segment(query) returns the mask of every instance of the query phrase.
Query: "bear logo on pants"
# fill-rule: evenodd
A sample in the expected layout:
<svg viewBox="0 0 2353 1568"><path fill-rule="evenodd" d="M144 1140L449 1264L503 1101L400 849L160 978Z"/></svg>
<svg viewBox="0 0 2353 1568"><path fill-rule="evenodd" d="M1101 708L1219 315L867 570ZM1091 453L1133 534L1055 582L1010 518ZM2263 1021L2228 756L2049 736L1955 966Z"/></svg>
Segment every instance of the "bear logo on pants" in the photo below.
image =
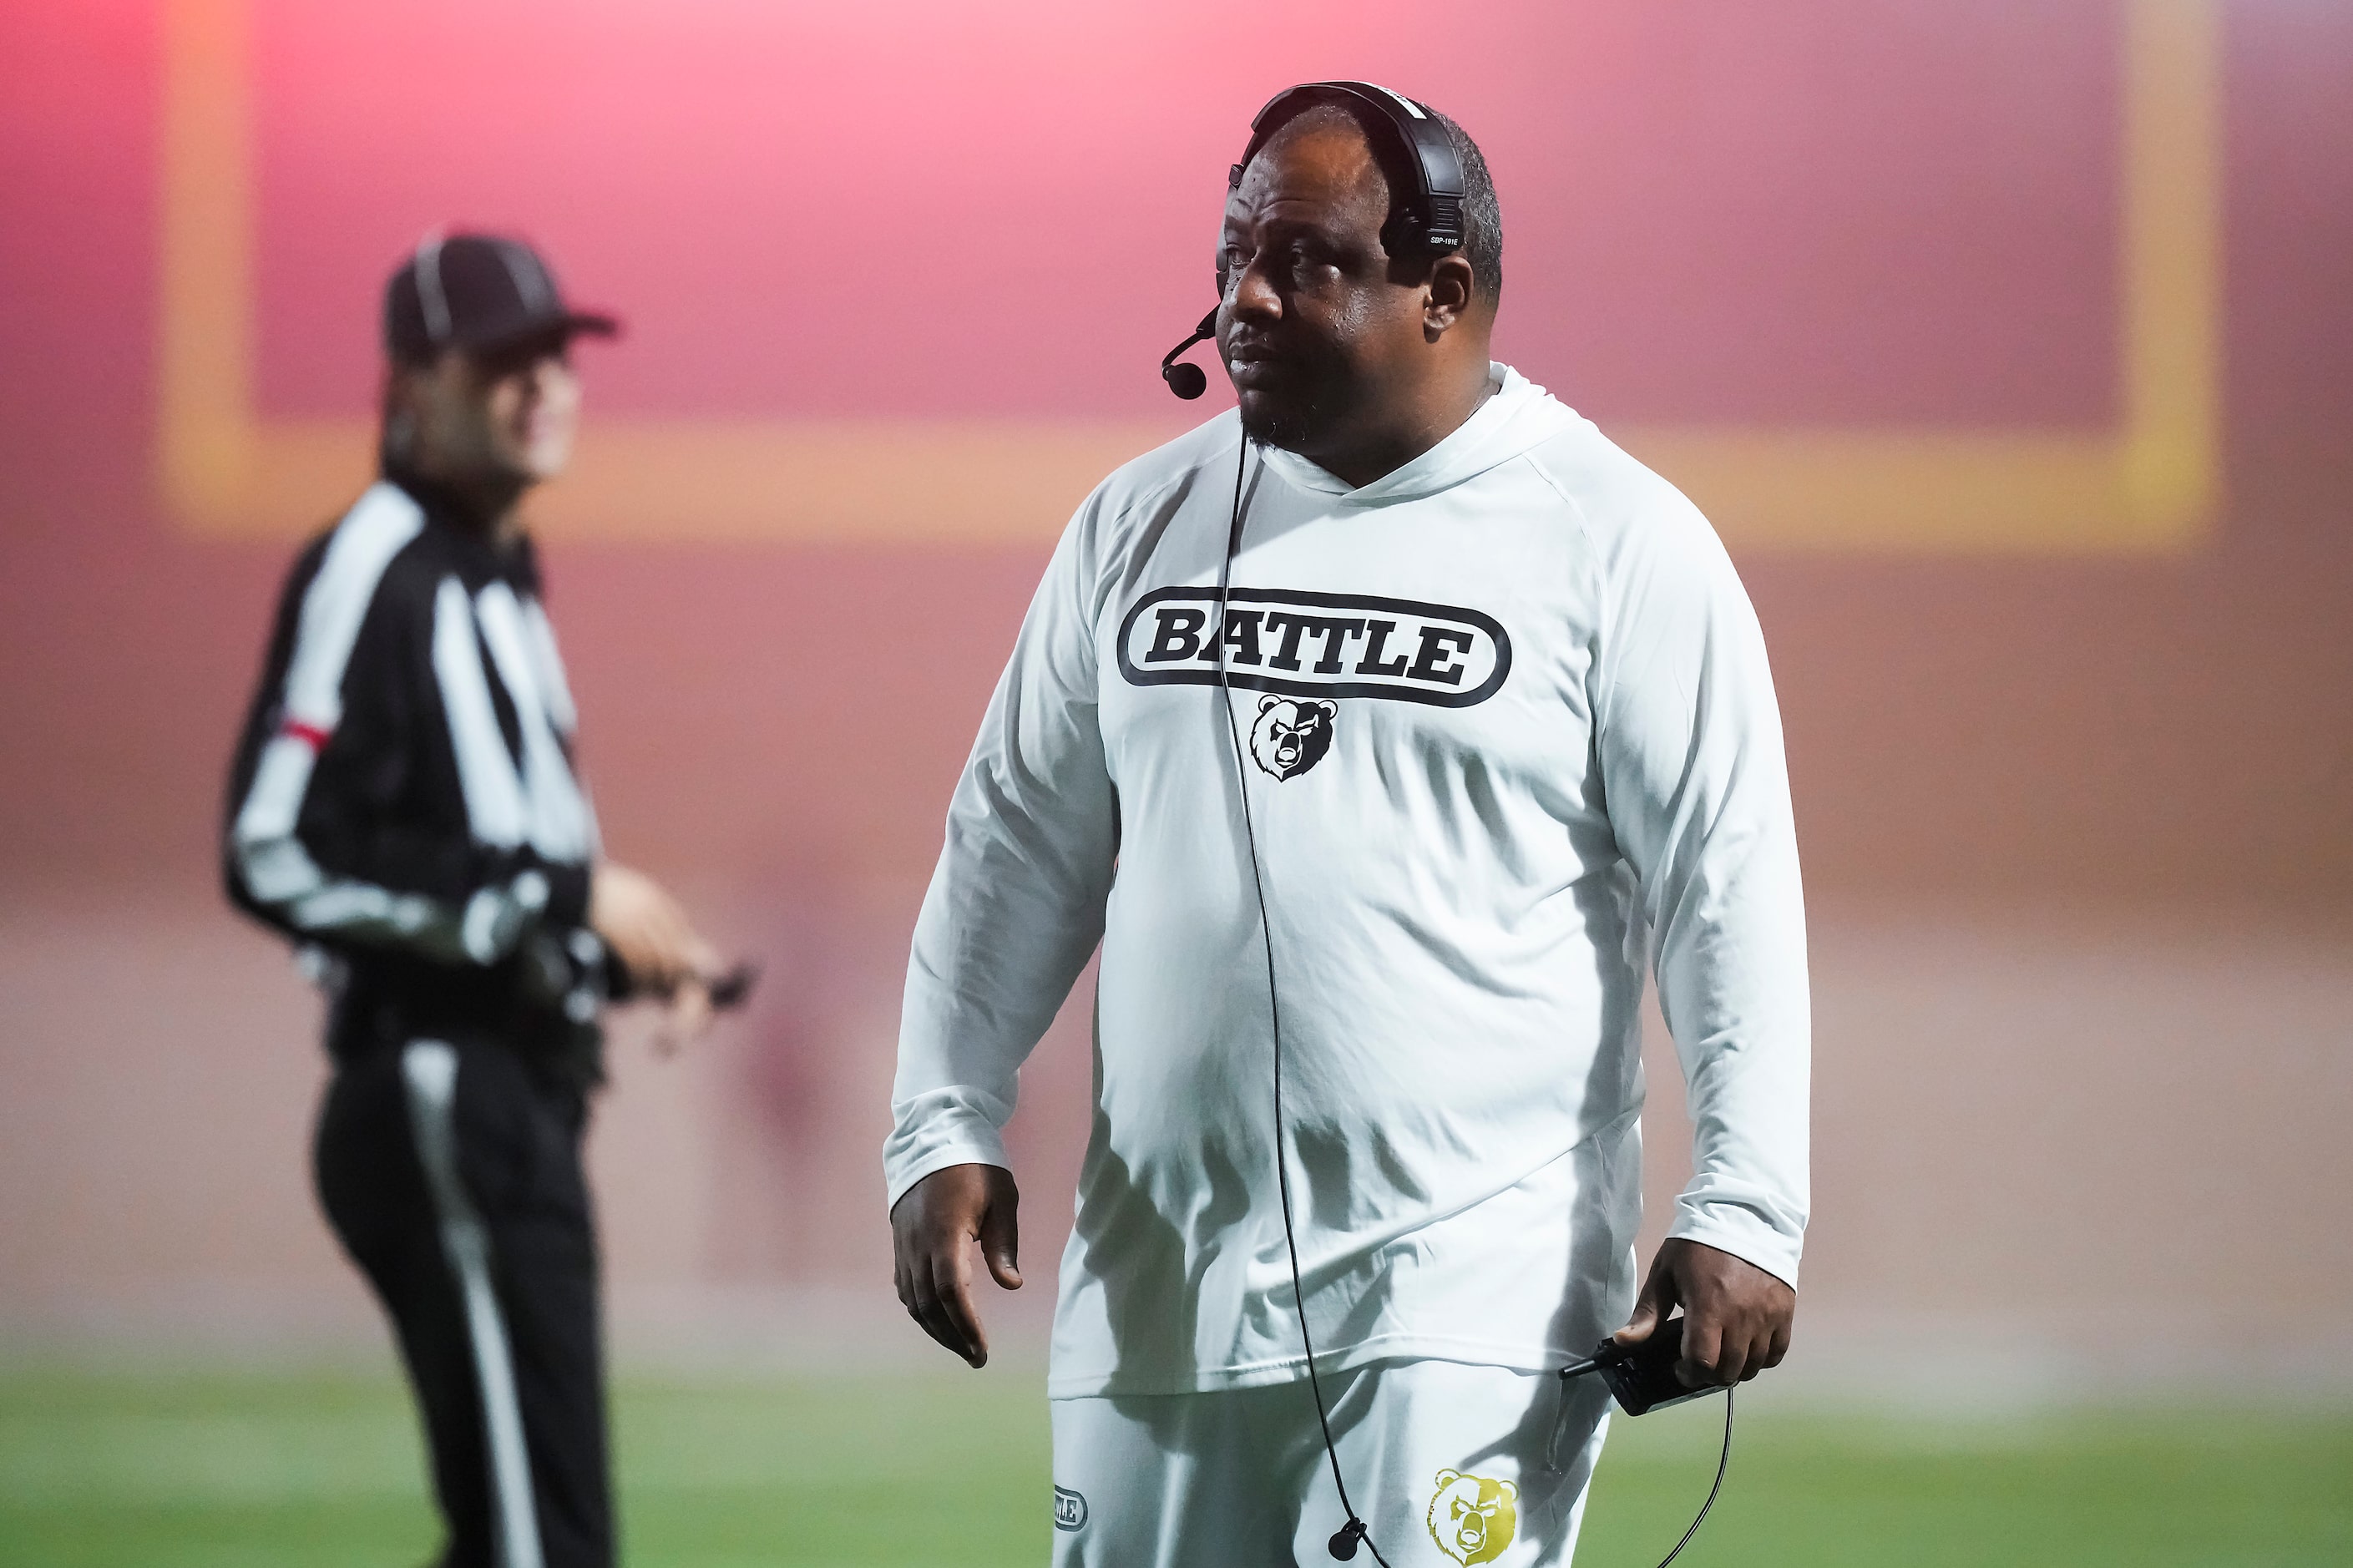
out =
<svg viewBox="0 0 2353 1568"><path fill-rule="evenodd" d="M1434 1542L1456 1563L1467 1565L1494 1562L1510 1544L1515 1534L1517 1486L1510 1480L1494 1480L1444 1468L1436 1475L1436 1489L1428 1514L1428 1527Z"/></svg>
<svg viewBox="0 0 2353 1568"><path fill-rule="evenodd" d="M1336 703L1331 700L1286 699L1270 695L1261 699L1259 715L1251 726L1250 750L1259 767L1279 781L1289 779L1312 768L1331 748Z"/></svg>

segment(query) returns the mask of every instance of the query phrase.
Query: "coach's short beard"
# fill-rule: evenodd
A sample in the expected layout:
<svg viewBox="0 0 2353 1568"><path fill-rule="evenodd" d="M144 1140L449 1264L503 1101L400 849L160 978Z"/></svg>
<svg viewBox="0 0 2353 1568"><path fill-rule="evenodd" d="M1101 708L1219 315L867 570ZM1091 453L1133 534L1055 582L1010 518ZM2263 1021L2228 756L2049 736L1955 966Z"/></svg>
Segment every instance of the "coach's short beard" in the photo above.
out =
<svg viewBox="0 0 2353 1568"><path fill-rule="evenodd" d="M1303 454L1321 447L1331 425L1326 398L1315 395L1301 403L1269 405L1263 403L1255 413L1245 404L1240 415L1244 434L1259 444Z"/></svg>

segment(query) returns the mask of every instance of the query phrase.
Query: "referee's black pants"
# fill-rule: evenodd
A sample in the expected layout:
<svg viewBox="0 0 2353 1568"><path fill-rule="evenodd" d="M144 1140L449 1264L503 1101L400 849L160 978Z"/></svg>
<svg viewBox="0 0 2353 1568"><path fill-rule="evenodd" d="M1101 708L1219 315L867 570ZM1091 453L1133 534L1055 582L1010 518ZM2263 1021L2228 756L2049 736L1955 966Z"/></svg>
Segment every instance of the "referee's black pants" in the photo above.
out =
<svg viewBox="0 0 2353 1568"><path fill-rule="evenodd" d="M494 1042L419 1040L367 1053L338 1067L322 1109L314 1152L318 1194L337 1237L370 1281L390 1317L423 1417L438 1499L448 1528L444 1568L607 1568L613 1558L595 1235L580 1153L586 1106L581 1089L535 1074L518 1054Z"/></svg>

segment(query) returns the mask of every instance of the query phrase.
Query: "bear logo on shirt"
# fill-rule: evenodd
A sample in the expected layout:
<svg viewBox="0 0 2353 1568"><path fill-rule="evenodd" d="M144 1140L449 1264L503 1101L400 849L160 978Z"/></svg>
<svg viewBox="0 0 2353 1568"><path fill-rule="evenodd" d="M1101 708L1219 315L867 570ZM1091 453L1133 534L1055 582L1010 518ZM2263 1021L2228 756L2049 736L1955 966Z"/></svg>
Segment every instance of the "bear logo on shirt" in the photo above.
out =
<svg viewBox="0 0 2353 1568"><path fill-rule="evenodd" d="M1324 700L1294 700L1268 695L1261 699L1259 714L1251 726L1250 750L1261 769L1281 782L1311 769L1330 750L1337 703Z"/></svg>
<svg viewBox="0 0 2353 1568"><path fill-rule="evenodd" d="M1515 1534L1517 1486L1511 1480L1494 1480L1449 1469L1440 1470L1426 1521L1434 1542L1452 1560L1466 1566L1494 1562L1511 1543Z"/></svg>

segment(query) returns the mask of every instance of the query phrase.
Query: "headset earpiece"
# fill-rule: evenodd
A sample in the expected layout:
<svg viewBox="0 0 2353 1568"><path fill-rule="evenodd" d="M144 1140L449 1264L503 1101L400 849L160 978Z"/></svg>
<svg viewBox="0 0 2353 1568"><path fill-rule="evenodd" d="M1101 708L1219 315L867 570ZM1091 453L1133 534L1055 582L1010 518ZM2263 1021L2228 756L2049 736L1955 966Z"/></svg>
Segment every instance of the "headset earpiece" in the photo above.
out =
<svg viewBox="0 0 2353 1568"><path fill-rule="evenodd" d="M1387 140L1392 157L1385 162L1407 178L1409 185L1398 193L1398 208L1382 232L1384 244L1392 256L1438 258L1461 250L1464 237L1462 210L1466 182L1450 135L1426 106L1383 87L1362 81L1321 81L1292 87L1271 98L1252 121L1252 133L1242 158L1229 172L1229 188L1239 186L1245 167L1282 127L1309 110L1326 103L1346 108L1376 140Z"/></svg>

